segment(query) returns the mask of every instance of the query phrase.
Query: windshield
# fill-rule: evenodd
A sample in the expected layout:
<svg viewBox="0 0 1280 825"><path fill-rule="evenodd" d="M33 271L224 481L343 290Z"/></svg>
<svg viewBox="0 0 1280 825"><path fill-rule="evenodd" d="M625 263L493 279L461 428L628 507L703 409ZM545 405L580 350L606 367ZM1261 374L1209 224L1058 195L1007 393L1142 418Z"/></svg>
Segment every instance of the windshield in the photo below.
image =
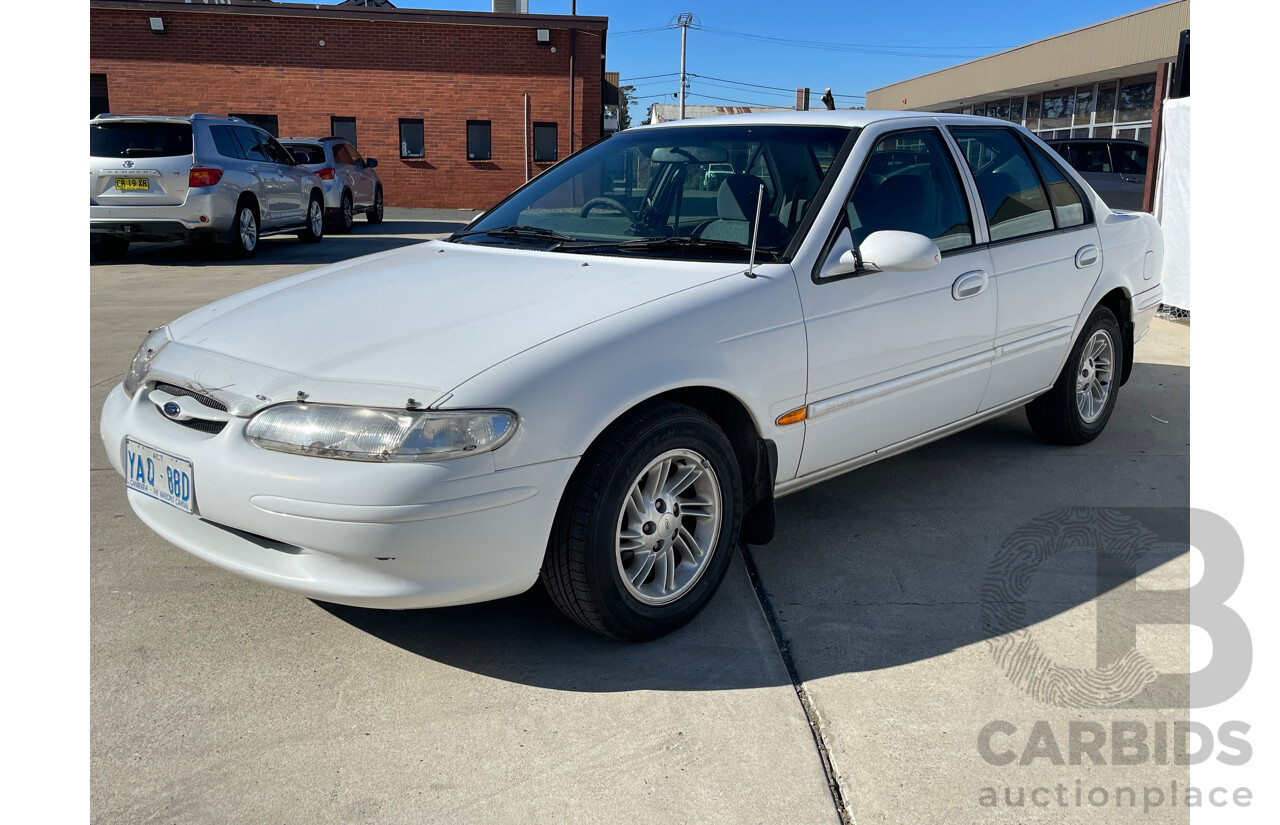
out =
<svg viewBox="0 0 1280 825"><path fill-rule="evenodd" d="M778 260L794 236L850 129L824 126L771 126L729 124L688 126L621 132L550 168L451 241L591 253L745 261L750 251L758 204L760 215L757 255L763 260Z"/></svg>

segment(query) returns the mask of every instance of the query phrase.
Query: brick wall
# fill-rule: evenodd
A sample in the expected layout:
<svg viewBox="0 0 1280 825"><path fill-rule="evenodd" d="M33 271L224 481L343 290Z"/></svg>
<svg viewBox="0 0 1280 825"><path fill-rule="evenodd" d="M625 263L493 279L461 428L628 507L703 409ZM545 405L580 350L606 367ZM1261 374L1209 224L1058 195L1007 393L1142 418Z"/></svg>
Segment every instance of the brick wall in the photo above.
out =
<svg viewBox="0 0 1280 825"><path fill-rule="evenodd" d="M153 10L91 8L90 73L106 75L111 112L136 114L245 113L277 115L282 136L298 137L330 134L330 116L355 117L360 153L377 159L387 205L486 209L525 180L524 93L531 95L531 122L557 122L559 158L569 154L569 31L551 29L551 49L536 44L533 23L530 28L193 12L163 11L166 34L152 35L148 22ZM599 138L601 126L599 33L580 31L576 38L576 149ZM424 120L425 159L400 159L398 122L402 117ZM491 120L492 158L486 161L466 160L466 124L468 120ZM531 164L534 175L551 164Z"/></svg>

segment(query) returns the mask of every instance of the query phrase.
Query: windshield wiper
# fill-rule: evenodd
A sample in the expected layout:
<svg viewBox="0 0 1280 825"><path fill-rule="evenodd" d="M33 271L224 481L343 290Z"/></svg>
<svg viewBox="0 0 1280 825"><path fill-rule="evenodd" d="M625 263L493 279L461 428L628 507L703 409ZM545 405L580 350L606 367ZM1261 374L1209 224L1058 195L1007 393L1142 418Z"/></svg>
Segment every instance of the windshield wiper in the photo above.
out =
<svg viewBox="0 0 1280 825"><path fill-rule="evenodd" d="M562 243L556 249L560 251L582 251L592 249L615 249L624 251L674 249L702 250L720 252L749 253L750 247L739 242L686 236L644 238L615 242L596 242L584 241L577 243ZM778 257L777 253L757 248L757 255L776 261Z"/></svg>
<svg viewBox="0 0 1280 825"><path fill-rule="evenodd" d="M455 232L446 239L452 241L479 235L515 240L528 240L553 241L561 243L578 241L574 237L545 228L525 225L512 225L494 228Z"/></svg>

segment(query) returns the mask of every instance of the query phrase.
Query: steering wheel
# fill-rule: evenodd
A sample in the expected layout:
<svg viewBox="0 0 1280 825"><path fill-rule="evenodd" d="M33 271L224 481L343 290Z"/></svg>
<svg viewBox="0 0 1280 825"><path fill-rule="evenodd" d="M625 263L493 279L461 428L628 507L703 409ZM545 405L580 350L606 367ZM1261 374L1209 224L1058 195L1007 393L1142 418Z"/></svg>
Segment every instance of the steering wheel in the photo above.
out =
<svg viewBox="0 0 1280 825"><path fill-rule="evenodd" d="M606 197L596 197L587 201L581 208L580 213L580 217L586 217L591 210L598 206L607 206L621 213L633 224L637 224L638 220L635 214L624 204L612 198Z"/></svg>

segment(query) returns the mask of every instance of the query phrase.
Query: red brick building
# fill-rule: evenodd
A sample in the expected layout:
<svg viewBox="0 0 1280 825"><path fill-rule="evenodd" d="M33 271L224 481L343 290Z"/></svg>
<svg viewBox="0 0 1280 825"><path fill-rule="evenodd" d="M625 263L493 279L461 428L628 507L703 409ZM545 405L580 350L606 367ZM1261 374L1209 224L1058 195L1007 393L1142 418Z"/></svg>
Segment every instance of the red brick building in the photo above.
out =
<svg viewBox="0 0 1280 825"><path fill-rule="evenodd" d="M171 114L200 112L241 115L283 137L340 134L352 138L363 156L376 158L388 206L485 208L560 158L600 137L602 130L602 88L607 17L438 11L226 0L205 3L176 0L90 0L90 77L92 113Z"/></svg>

